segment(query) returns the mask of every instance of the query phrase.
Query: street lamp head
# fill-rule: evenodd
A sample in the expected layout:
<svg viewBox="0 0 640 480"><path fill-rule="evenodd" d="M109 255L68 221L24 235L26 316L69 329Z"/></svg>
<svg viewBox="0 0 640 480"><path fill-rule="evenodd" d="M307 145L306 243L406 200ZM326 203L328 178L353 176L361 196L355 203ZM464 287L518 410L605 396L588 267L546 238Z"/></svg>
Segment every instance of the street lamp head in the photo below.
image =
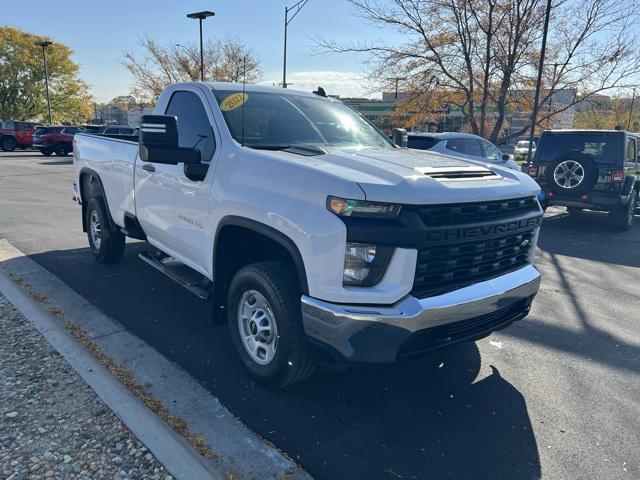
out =
<svg viewBox="0 0 640 480"><path fill-rule="evenodd" d="M187 17L193 19L198 19L203 20L207 18L215 15L215 13L211 11L200 11L202 12L198 12L187 14Z"/></svg>
<svg viewBox="0 0 640 480"><path fill-rule="evenodd" d="M35 45L38 46L43 47L43 48L51 45L54 42L48 41L42 41L40 42L35 42Z"/></svg>

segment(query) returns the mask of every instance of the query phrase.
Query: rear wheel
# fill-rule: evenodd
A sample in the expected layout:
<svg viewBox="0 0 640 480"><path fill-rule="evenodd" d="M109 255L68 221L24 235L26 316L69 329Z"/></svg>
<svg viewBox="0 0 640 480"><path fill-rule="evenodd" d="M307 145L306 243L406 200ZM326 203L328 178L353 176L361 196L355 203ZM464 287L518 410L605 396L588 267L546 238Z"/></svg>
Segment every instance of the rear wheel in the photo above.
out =
<svg viewBox="0 0 640 480"><path fill-rule="evenodd" d="M242 268L236 273L229 288L228 305L228 323L233 342L242 362L249 373L256 381L272 388L282 388L300 381L309 376L314 369L302 324L300 302L300 293L295 276L287 264L280 262L268 261L249 265Z"/></svg>
<svg viewBox="0 0 640 480"><path fill-rule="evenodd" d="M47 157L51 156L53 152L47 149L42 148L44 149L39 149L40 153L45 156Z"/></svg>
<svg viewBox="0 0 640 480"><path fill-rule="evenodd" d="M58 144L55 149L55 152L57 156L67 156L69 152L69 147L65 144Z"/></svg>
<svg viewBox="0 0 640 480"><path fill-rule="evenodd" d="M0 143L0 148L5 151L10 152L14 151L17 146L17 144L16 140L12 137L4 137Z"/></svg>
<svg viewBox="0 0 640 480"><path fill-rule="evenodd" d="M634 222L636 210L638 206L638 191L634 189L631 194L627 204L616 209L611 212L612 221L617 228L623 230L629 230L632 226Z"/></svg>
<svg viewBox="0 0 640 480"><path fill-rule="evenodd" d="M120 231L111 228L107 217L108 213L102 200L98 197L94 197L89 200L86 211L86 216L87 234L90 247L95 259L100 263L114 263L121 259L124 253L125 243L125 237Z"/></svg>

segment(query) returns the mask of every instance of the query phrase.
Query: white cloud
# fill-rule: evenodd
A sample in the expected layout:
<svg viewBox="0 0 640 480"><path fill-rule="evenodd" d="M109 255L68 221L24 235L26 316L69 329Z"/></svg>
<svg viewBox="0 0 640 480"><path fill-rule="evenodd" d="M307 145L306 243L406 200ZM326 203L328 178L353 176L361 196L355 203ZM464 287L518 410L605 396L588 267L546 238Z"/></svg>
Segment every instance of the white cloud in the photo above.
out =
<svg viewBox="0 0 640 480"><path fill-rule="evenodd" d="M339 95L342 97L370 97L368 81L359 74L354 72L326 71L305 71L301 72L292 72L287 75L287 83L294 89L299 90L310 91L314 90L319 86L323 88L328 95ZM260 82L267 85L279 84L281 80L270 79Z"/></svg>

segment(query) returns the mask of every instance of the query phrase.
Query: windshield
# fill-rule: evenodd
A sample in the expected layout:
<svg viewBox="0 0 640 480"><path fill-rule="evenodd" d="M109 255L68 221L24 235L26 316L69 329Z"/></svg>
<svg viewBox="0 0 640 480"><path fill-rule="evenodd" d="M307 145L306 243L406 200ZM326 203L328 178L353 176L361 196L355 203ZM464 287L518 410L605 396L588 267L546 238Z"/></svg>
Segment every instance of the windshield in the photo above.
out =
<svg viewBox="0 0 640 480"><path fill-rule="evenodd" d="M213 91L219 104L225 121L231 134L236 141L241 142L244 129L244 145L255 148L276 148L286 146L360 148L369 148L392 147L392 142L350 108L339 102L325 99L284 93L250 92L230 91Z"/></svg>
<svg viewBox="0 0 640 480"><path fill-rule="evenodd" d="M516 146L516 148L528 148L529 146L529 141L519 141ZM535 148L535 143L533 143L531 148Z"/></svg>

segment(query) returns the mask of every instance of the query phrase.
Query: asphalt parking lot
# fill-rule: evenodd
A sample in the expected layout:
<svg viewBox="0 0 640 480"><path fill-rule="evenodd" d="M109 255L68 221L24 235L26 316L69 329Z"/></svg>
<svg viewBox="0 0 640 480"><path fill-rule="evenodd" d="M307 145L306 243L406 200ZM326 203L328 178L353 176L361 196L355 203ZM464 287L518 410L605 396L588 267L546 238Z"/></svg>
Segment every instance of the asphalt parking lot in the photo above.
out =
<svg viewBox="0 0 640 480"><path fill-rule="evenodd" d="M547 214L541 235L538 265L544 276L542 287L529 317L481 341L401 365L365 368L347 372L320 372L302 384L283 392L268 392L250 381L238 364L225 327L212 325L210 307L136 259L145 243L129 243L124 261L114 267L94 264L81 228L80 209L71 199L72 158L46 157L27 152L0 153L0 234L104 312L133 331L207 387L239 419L288 454L318 479L465 479L567 479L640 479L640 258L640 220L630 232L613 231L606 215L588 211L571 217L558 208Z"/></svg>

